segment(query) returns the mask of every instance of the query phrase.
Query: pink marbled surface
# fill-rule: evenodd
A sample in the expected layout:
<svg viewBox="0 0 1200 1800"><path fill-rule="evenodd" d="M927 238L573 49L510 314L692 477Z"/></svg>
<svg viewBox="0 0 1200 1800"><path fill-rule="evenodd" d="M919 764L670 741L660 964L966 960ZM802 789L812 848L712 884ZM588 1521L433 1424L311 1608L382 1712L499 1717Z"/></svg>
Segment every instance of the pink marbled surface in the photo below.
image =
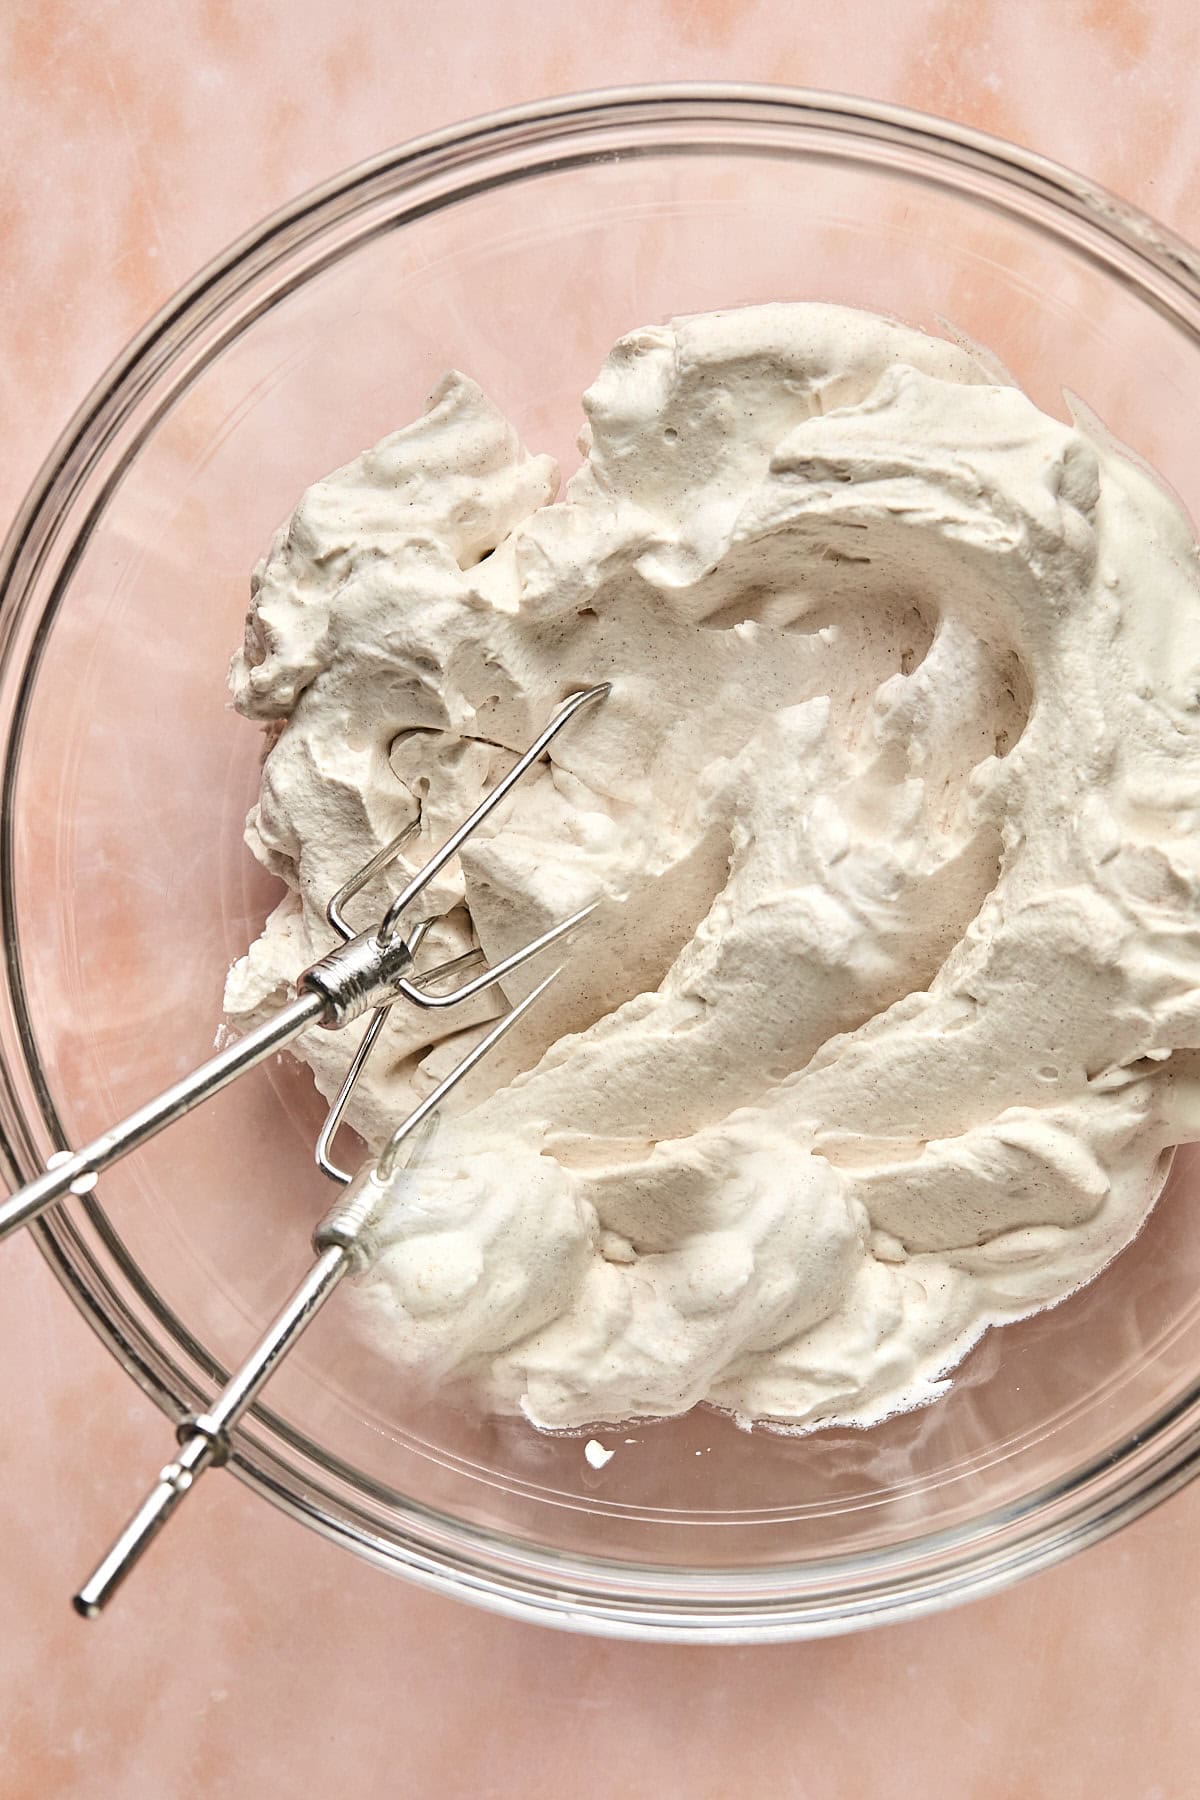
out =
<svg viewBox="0 0 1200 1800"><path fill-rule="evenodd" d="M67 1595L164 1451L164 1424L94 1341L27 1244L6 1248L0 1328L0 1617L0 1796L7 1800L359 1795L473 1797L797 1796L809 1800L918 1795L957 1800L1176 1800L1199 1792L1195 1690L1200 1668L1200 1488L1181 1496L1104 1546L1010 1593L930 1621L830 1643L714 1652L600 1643L508 1623L407 1588L344 1556L217 1477L173 1528L173 1542L98 1629L71 1615ZM8 517L71 407L146 314L214 251L289 195L389 143L477 111L572 88L664 78L776 79L890 98L992 129L1086 170L1200 239L1200 19L1191 0L845 0L836 8L770 0L595 0L586 9L536 0L371 3L351 8L273 0L241 7L210 1L10 0L0 9L3 278L0 282L1 515Z"/></svg>

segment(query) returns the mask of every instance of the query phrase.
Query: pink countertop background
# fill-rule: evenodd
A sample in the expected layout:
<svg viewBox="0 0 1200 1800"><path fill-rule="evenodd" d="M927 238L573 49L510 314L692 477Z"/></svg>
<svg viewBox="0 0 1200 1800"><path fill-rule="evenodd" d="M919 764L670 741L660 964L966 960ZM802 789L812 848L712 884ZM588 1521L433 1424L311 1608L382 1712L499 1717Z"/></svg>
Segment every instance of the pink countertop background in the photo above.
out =
<svg viewBox="0 0 1200 1800"><path fill-rule="evenodd" d="M1200 1484L1098 1549L1005 1595L920 1623L820 1644L708 1651L602 1643L513 1624L416 1591L345 1556L218 1477L173 1526L173 1540L97 1628L74 1619L68 1595L169 1445L164 1423L89 1334L29 1244L6 1247L0 1294L0 1797L4 1800L381 1796L483 1800L619 1797L991 1800L1177 1800L1200 1793ZM6 522L70 410L144 317L212 253L274 206L345 165L416 133L504 104L609 83L691 78L784 81L887 98L979 125L1081 168L1200 240L1200 15L1192 0L725 0L506 0L374 0L351 8L302 0L6 0L0 11L0 419L0 517Z"/></svg>

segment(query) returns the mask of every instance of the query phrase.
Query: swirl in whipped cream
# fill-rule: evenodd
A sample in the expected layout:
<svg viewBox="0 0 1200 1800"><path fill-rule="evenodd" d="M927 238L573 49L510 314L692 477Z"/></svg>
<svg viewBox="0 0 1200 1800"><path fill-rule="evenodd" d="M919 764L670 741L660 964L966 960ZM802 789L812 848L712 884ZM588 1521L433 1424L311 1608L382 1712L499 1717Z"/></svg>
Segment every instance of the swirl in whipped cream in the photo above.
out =
<svg viewBox="0 0 1200 1800"><path fill-rule="evenodd" d="M1090 423L1049 418L972 351L864 313L824 306L774 305L680 320L622 338L587 395L582 465L556 504L557 474L464 376L446 377L425 416L309 490L255 575L246 642L231 671L236 705L275 731L247 840L289 892L228 982L228 1010L247 1019L329 946L326 898L421 808L406 867L423 863L574 688L611 679L612 696L566 731L492 827L432 889L429 962L479 944L494 959L601 892L610 898L556 987L479 1073L418 1180L400 1185L360 1296L373 1332L402 1366L465 1378L488 1406L556 1428L676 1413L701 1401L796 1427L870 1421L929 1399L985 1327L1052 1305L1096 1273L1136 1232L1160 1185L1163 1149L1192 1130L1190 1049L1200 1044L1200 574L1186 519L1160 487ZM452 1020L397 1007L359 1095L354 1124L376 1146L494 1016L540 977L523 979ZM326 1094L337 1087L354 1042L316 1032L300 1044Z"/></svg>

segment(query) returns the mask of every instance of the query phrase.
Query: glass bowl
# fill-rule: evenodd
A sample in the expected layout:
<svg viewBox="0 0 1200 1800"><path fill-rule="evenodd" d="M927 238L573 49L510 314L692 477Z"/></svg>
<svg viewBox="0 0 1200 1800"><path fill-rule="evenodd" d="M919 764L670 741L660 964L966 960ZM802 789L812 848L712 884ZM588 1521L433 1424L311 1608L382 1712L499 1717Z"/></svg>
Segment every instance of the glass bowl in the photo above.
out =
<svg viewBox="0 0 1200 1800"><path fill-rule="evenodd" d="M0 1122L9 1179L28 1179L53 1149L86 1138L212 1051L226 969L255 933L275 893L240 841L257 782L260 734L229 710L223 675L246 608L248 571L305 485L414 415L447 365L469 371L516 421L527 443L573 466L580 394L620 332L681 313L775 299L816 298L866 306L986 344L1041 406L1062 416L1067 387L1196 509L1195 400L1200 388L1200 280L1192 251L1114 197L1040 159L958 127L865 102L762 88L677 87L573 97L484 119L395 150L302 199L246 237L167 306L99 384L66 431L13 526L2 570L0 713L4 744ZM745 1433L716 1413L595 1433L614 1456L594 1470L578 1437L552 1437L413 1394L363 1348L338 1301L326 1311L237 1436L232 1467L255 1491L383 1568L528 1619L619 1635L729 1642L821 1634L915 1613L997 1587L1109 1532L1187 1480L1200 1451L1200 1235L1190 1225L1200 1165L1185 1151L1143 1235L1099 1280L1053 1312L985 1337L940 1403L864 1432ZM35 1235L64 1286L123 1365L173 1418L200 1404L308 1264L307 1233L329 1198L310 1156L321 1105L303 1068L286 1058L263 1068L104 1177L94 1196L45 1218Z"/></svg>

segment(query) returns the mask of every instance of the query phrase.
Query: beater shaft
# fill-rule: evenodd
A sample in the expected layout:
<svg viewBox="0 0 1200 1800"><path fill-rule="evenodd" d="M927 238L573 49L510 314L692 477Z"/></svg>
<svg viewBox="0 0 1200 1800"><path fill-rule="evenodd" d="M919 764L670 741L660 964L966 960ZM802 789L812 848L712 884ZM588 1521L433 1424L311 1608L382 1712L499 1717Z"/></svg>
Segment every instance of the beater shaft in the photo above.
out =
<svg viewBox="0 0 1200 1800"><path fill-rule="evenodd" d="M229 1433L251 1405L275 1369L315 1317L346 1273L369 1265L373 1257L371 1232L378 1210L427 1143L438 1106L512 1028L558 976L557 968L504 1016L445 1077L393 1133L378 1164L366 1163L313 1233L316 1262L206 1412L184 1416L176 1429L181 1453L162 1470L154 1487L72 1603L81 1617L96 1618L205 1470L226 1463L230 1452ZM346 1098L343 1092L330 1115L336 1119ZM409 1161L404 1168L396 1168L402 1146ZM334 1179L346 1179L333 1169Z"/></svg>
<svg viewBox="0 0 1200 1800"><path fill-rule="evenodd" d="M96 1618L156 1537L205 1469L228 1460L227 1432L247 1410L281 1358L322 1307L351 1265L352 1252L336 1245L319 1258L207 1413L186 1417L179 1426L180 1454L163 1468L153 1489L87 1582L74 1597L73 1606L82 1617Z"/></svg>
<svg viewBox="0 0 1200 1800"><path fill-rule="evenodd" d="M77 1151L62 1151L51 1158L45 1173L0 1204L0 1240L32 1221L47 1207L70 1192L80 1196L89 1192L101 1172L294 1039L323 1016L327 1003L323 995L308 990L267 1020Z"/></svg>

